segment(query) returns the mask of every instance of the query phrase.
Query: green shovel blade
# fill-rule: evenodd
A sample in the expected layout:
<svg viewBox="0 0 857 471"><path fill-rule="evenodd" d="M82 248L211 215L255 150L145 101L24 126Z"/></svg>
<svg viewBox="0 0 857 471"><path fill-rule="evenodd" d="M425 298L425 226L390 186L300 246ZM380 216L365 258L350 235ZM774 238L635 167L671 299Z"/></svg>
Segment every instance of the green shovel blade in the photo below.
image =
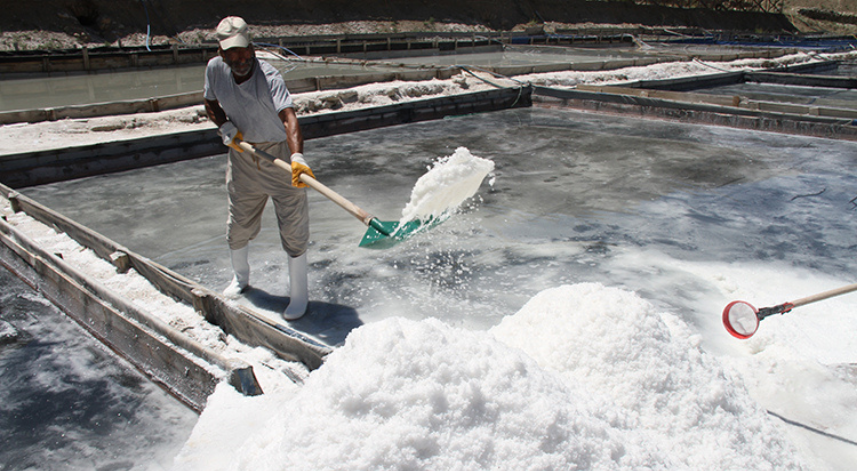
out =
<svg viewBox="0 0 857 471"><path fill-rule="evenodd" d="M388 249L416 233L437 225L440 221L433 219L426 221L415 220L409 221L400 227L399 221L383 221L373 218L370 222L366 232L359 245L361 247L372 249Z"/></svg>

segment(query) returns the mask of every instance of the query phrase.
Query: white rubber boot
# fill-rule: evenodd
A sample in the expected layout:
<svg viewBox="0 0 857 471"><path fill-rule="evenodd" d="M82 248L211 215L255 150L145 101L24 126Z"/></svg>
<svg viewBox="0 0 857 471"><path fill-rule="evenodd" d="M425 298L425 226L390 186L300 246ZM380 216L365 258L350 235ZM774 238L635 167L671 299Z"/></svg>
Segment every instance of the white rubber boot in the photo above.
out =
<svg viewBox="0 0 857 471"><path fill-rule="evenodd" d="M224 289L222 294L228 298L238 298L241 294L249 285L249 276L250 268L248 259L249 249L249 244L243 248L235 250L231 250L231 258L234 276L229 285Z"/></svg>
<svg viewBox="0 0 857 471"><path fill-rule="evenodd" d="M290 296L290 302L283 315L285 320L297 320L305 314L308 302L307 260L307 255L305 253L298 257L289 257Z"/></svg>

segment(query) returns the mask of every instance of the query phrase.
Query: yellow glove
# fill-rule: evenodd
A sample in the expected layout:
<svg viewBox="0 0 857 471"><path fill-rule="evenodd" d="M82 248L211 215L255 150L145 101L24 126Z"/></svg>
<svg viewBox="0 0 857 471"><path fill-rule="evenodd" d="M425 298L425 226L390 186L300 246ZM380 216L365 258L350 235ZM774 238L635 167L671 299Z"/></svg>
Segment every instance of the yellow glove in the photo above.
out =
<svg viewBox="0 0 857 471"><path fill-rule="evenodd" d="M218 133L222 138L224 145L228 146L240 152L244 152L244 150L237 144L243 140L243 135L229 120L219 127Z"/></svg>
<svg viewBox="0 0 857 471"><path fill-rule="evenodd" d="M292 181L293 187L304 188L308 186L300 181L300 175L304 173L315 179L314 174L305 161L302 153L295 153L291 155Z"/></svg>
<svg viewBox="0 0 857 471"><path fill-rule="evenodd" d="M239 152L244 152L244 150L237 144L243 141L243 137L242 132L238 131L235 136L233 140L228 144L227 145L232 148L238 151Z"/></svg>

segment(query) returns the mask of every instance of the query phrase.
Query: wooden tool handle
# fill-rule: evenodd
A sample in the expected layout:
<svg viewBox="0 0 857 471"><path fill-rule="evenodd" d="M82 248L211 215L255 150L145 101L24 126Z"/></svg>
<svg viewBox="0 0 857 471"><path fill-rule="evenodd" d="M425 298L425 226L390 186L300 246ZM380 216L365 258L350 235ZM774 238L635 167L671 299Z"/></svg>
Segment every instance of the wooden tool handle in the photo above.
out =
<svg viewBox="0 0 857 471"><path fill-rule="evenodd" d="M812 303L857 290L857 283L842 287L814 295L799 299L790 303L795 307L796 307Z"/></svg>
<svg viewBox="0 0 857 471"><path fill-rule="evenodd" d="M305 184L317 191L344 209L366 225L369 226L370 222L374 217L350 201L316 180L307 174L301 174L299 178ZM266 152L257 149L249 143L241 141L237 144L244 150L270 161L274 164L291 173L292 169L289 163Z"/></svg>
<svg viewBox="0 0 857 471"><path fill-rule="evenodd" d="M301 174L299 178L301 181L320 193L341 207L368 226L374 217L353 203L337 193L307 174ZM285 164L281 159L276 160Z"/></svg>

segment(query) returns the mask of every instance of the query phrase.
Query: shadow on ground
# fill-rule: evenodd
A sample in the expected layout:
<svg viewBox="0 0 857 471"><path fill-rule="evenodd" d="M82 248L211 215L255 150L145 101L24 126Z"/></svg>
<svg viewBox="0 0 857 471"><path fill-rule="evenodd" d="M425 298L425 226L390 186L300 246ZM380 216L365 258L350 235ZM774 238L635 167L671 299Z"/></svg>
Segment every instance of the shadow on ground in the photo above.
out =
<svg viewBox="0 0 857 471"><path fill-rule="evenodd" d="M364 324L359 317L357 310L349 306L318 301L310 301L305 316L295 321L288 321L289 326L326 344L333 347L343 344L349 333ZM270 317L282 320L281 314L289 304L289 297L271 294L261 289L251 287L243 293L243 304L254 309L263 311Z"/></svg>

